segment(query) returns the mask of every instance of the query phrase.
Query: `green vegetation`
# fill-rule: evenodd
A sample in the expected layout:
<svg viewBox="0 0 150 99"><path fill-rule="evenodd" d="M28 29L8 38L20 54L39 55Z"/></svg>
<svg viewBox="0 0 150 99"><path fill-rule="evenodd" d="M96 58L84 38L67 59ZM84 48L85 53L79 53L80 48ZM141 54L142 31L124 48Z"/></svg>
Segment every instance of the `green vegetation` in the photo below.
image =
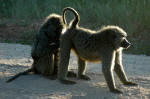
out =
<svg viewBox="0 0 150 99"><path fill-rule="evenodd" d="M128 51L128 52L138 54L145 54L150 55L150 43L149 45L150 39L150 12L149 14L150 8L150 1L148 0L0 0L0 17L4 19L21 20L25 20L26 23L22 24L25 26L32 23L32 20L38 20L42 19L51 13L56 13L61 14L64 7L69 6L75 8L79 13L81 17L81 23L80 21L81 26L82 26L93 29L97 29L103 25L118 25L124 29L128 34L130 39L133 44L133 48L132 46ZM28 44L29 43L32 42L33 36L35 30L31 31L32 30L25 32L24 31L22 35L24 35L21 42L26 43L26 40ZM19 25L19 21L18 23L16 22L18 26ZM2 26L5 25L3 22ZM27 41L27 39L31 39L29 40Z"/></svg>

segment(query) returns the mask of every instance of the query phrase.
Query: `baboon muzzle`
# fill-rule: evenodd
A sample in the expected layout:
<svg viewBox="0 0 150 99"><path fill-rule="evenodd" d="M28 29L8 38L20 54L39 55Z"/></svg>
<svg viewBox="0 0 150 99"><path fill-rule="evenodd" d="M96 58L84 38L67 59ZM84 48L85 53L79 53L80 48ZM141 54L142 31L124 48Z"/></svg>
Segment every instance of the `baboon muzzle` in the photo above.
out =
<svg viewBox="0 0 150 99"><path fill-rule="evenodd" d="M131 44L128 40L124 39L121 44L121 48L122 47L126 49L131 46Z"/></svg>

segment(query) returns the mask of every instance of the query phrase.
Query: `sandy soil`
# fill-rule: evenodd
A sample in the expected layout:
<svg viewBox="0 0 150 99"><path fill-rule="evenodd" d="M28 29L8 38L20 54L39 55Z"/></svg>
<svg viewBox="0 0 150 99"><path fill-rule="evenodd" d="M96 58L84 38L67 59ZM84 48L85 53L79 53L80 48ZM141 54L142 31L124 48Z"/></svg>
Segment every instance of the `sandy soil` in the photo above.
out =
<svg viewBox="0 0 150 99"><path fill-rule="evenodd" d="M65 85L61 84L56 80L49 80L39 75L31 75L23 76L17 79L10 83L6 83L5 81L9 78L17 73L25 70L31 67L32 61L30 54L31 47L26 45L14 44L0 43L0 99L150 99L150 58L149 56L139 55L133 55L123 54L123 62L126 73L129 79L138 83L138 86L134 87L125 86L121 84L117 77L115 77L116 81L116 86L123 90L124 93L119 95L120 94L114 94L110 92L109 91L104 79L104 77L101 71L101 64L98 64L88 63L87 70L87 75L91 77L91 81L76 80L78 79L75 79L77 78L71 79L77 81L77 85ZM77 71L77 67L75 55L71 54L70 65L70 69L73 69L76 73Z"/></svg>

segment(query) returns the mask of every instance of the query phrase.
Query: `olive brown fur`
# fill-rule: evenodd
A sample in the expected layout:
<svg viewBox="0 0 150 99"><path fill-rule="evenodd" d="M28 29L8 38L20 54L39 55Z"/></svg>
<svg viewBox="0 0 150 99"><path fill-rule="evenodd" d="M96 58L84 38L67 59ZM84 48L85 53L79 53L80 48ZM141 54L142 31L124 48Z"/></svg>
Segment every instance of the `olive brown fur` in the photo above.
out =
<svg viewBox="0 0 150 99"><path fill-rule="evenodd" d="M121 28L117 26L113 26L111 25L107 26L103 26L103 27L96 31L77 26L79 25L78 24L80 19L79 14L72 8L68 7L63 10L63 20L65 20L65 13L67 10L71 11L75 14L75 18L65 32L61 35L60 42L60 61L58 73L58 78L61 83L66 84L74 84L77 82L69 80L68 80L66 76L68 69L68 67L70 56L71 49L75 53L78 59L78 77L79 79L90 80L90 79L86 74L85 76L86 66L86 61L93 62L97 62L101 61L102 63L102 71L104 75L105 79L110 91L116 93L122 93L121 89L116 88L113 72L115 72L121 81L124 85L137 85L136 83L129 81L124 71L122 63L122 51L123 49L127 49L130 45L130 44L127 39L127 33Z"/></svg>
<svg viewBox="0 0 150 99"><path fill-rule="evenodd" d="M40 74L50 79L56 79L58 70L59 58L59 41L61 33L66 27L66 25L64 24L62 16L61 16L57 14L51 14L47 17L46 18L41 27L35 38L35 40L32 47L31 54L33 61L32 67L29 69L23 72L21 72L17 74L8 80L7 82L10 82L15 79L22 75L26 75L31 73L31 72L35 74ZM76 76L75 75L73 72L69 72L68 75L72 76Z"/></svg>

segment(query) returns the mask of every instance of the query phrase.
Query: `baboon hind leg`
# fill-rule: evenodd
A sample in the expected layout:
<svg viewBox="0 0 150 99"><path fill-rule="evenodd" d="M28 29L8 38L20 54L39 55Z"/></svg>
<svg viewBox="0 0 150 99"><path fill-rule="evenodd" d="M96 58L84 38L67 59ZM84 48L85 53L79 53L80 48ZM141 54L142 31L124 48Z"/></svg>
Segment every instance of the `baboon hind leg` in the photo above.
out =
<svg viewBox="0 0 150 99"><path fill-rule="evenodd" d="M89 77L85 75L86 67L86 62L79 57L78 58L78 78L81 79L86 80L90 80L90 77Z"/></svg>
<svg viewBox="0 0 150 99"><path fill-rule="evenodd" d="M128 79L124 71L124 69L122 63L122 54L119 50L119 52L116 52L115 65L114 69L119 78L124 85L138 85L136 83L129 81L128 80Z"/></svg>
<svg viewBox="0 0 150 99"><path fill-rule="evenodd" d="M57 50L54 54L54 69L53 76L56 76L56 78L58 73L59 59L59 49L57 49ZM75 73L72 71L68 71L67 76L68 77L76 77L77 76L76 73Z"/></svg>
<svg viewBox="0 0 150 99"><path fill-rule="evenodd" d="M54 55L52 54L48 54L42 57L36 62L35 67L35 68L39 74L40 74L47 78L48 78L52 80L57 78L52 75L54 70L54 62L53 64L54 59Z"/></svg>
<svg viewBox="0 0 150 99"><path fill-rule="evenodd" d="M58 74L58 78L61 83L66 84L76 84L76 82L74 81L68 80L66 77L68 72L68 68L70 56L70 53L72 45L70 41L71 40L69 40L66 38L62 38L64 37L60 38L63 40L59 43L61 43L60 46L60 62L59 67L58 71L59 69Z"/></svg>

